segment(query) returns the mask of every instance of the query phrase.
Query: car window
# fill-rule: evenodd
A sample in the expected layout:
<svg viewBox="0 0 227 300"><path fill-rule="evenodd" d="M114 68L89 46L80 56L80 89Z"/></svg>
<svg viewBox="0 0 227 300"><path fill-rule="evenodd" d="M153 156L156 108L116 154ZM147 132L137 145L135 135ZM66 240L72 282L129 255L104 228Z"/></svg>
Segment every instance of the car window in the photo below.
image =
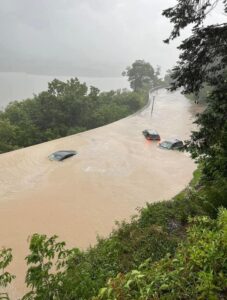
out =
<svg viewBox="0 0 227 300"><path fill-rule="evenodd" d="M59 159L63 157L65 155L60 154L56 154L53 156L57 159Z"/></svg>
<svg viewBox="0 0 227 300"><path fill-rule="evenodd" d="M162 147L169 149L171 148L172 144L169 142L164 142L160 145L162 145Z"/></svg>

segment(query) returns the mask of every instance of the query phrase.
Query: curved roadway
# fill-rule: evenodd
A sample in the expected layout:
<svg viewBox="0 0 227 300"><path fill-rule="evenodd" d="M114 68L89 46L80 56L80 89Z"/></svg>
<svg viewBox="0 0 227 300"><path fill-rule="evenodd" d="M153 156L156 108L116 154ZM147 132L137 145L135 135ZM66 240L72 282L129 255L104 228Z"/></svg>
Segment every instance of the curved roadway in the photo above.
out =
<svg viewBox="0 0 227 300"><path fill-rule="evenodd" d="M100 128L1 155L0 160L0 226L1 246L13 247L14 259L11 268L18 277L13 291L15 298L23 289L24 273L25 267L24 258L28 252L28 236L36 232L50 235L57 234L61 239L66 241L69 247L75 246L84 248L95 242L97 234L107 236L113 227L115 220L129 219L131 215L136 213L136 208L144 206L146 202L152 202L170 198L184 188L190 180L195 166L188 154L175 151L167 151L158 148L156 142L147 142L141 133L146 128L156 129L160 134L162 139L173 137L184 139L189 137L194 116L193 107L187 99L178 92L170 93L165 90L160 90L150 95L151 99L155 95L154 111L151 115L151 105L137 114ZM61 162L49 161L47 157L50 153L63 149L73 149L78 151L78 155Z"/></svg>

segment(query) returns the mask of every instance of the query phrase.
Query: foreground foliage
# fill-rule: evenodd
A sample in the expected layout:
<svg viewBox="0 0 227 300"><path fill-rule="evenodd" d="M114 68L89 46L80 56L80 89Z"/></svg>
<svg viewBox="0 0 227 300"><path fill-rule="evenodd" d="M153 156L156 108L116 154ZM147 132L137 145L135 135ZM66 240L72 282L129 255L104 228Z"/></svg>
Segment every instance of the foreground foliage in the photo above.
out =
<svg viewBox="0 0 227 300"><path fill-rule="evenodd" d="M15 277L15 276L8 272L6 269L12 260L12 249L8 248L2 248L0 251L0 289L5 288L8 286ZM9 298L7 294L7 293L0 291L0 299L3 299L8 300Z"/></svg>
<svg viewBox="0 0 227 300"><path fill-rule="evenodd" d="M65 242L57 242L57 236L53 236L49 238L45 235L34 234L31 239L29 248L31 252L26 258L27 263L28 267L27 273L25 281L28 287L32 290L26 294L21 300L44 299L63 299L59 296L61 295L62 283L64 279L64 269L66 265L66 261L72 254L74 250L65 250Z"/></svg>
<svg viewBox="0 0 227 300"><path fill-rule="evenodd" d="M168 254L165 258L154 264L150 264L149 259L137 269L133 270L125 275L120 273L115 279L109 279L107 287L101 289L98 296L92 299L125 299L123 300L137 299L143 300L154 299L226 299L227 293L227 209L219 210L218 220L213 220L208 217L197 217L190 220L186 241L177 248L176 253L172 256Z"/></svg>

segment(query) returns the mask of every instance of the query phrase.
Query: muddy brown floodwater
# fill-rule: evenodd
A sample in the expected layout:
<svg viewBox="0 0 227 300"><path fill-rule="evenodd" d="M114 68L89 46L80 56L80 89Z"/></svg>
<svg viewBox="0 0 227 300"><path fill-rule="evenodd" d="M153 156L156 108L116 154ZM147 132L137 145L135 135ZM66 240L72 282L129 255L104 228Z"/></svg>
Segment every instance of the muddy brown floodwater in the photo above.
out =
<svg viewBox="0 0 227 300"><path fill-rule="evenodd" d="M177 137L181 139L187 139L193 126L193 106L180 92L170 93L163 89L153 93L150 97L155 96L154 110L151 115L151 105L139 113L106 126L67 137L23 149L0 155L0 228L1 246L13 248L14 259L9 270L18 276L10 290L11 299L18 299L25 291L24 280L26 267L24 259L28 252L28 237L34 233L57 234L61 240L66 241L68 247L78 247L83 248L95 243L97 234L101 236L107 236L112 230L115 220L129 219L131 215L136 214L136 208L144 206L146 202L153 202L171 198L185 187L192 177L195 165L188 154L180 152L159 149L156 142L149 142L145 140L141 132L147 128L156 129L160 134L162 139ZM48 161L48 154L62 149L79 151L77 155L62 162Z"/></svg>

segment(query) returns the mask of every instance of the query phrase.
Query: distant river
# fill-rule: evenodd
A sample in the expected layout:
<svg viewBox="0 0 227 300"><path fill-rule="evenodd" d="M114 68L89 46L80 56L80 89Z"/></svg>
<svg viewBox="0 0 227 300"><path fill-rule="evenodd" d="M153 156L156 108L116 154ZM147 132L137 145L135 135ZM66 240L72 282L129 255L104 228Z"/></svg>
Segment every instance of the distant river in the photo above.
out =
<svg viewBox="0 0 227 300"><path fill-rule="evenodd" d="M10 102L16 100L20 100L28 98L33 96L33 94L37 94L47 89L49 82L56 78L60 80L65 81L70 78L74 77L78 77L81 82L85 82L88 86L92 85L99 88L101 91L105 91L114 90L121 88L129 88L129 85L125 77L107 77L99 78L101 77L93 78L89 77L69 76L55 76L37 75L22 73L4 72L0 72L0 109L2 109Z"/></svg>

